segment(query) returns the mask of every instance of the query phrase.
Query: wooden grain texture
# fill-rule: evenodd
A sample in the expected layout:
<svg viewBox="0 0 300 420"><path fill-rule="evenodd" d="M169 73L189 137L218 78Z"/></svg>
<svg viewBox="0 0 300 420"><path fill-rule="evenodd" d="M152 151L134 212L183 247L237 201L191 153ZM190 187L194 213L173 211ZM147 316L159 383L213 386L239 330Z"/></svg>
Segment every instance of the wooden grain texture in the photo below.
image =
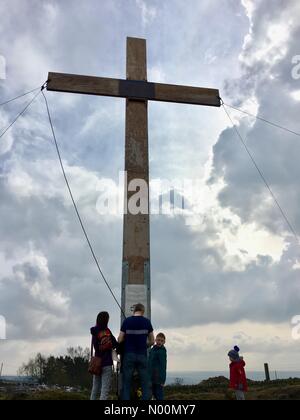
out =
<svg viewBox="0 0 300 420"><path fill-rule="evenodd" d="M202 88L198 87L184 86L163 84L155 83L155 96L154 100L159 101L172 102L197 105L202 105L219 107L221 106L220 97L219 91L215 89Z"/></svg>
<svg viewBox="0 0 300 420"><path fill-rule="evenodd" d="M139 74L144 77L146 76L146 69L141 69L136 65L134 66L130 61L128 65L134 72L134 77L129 80L76 75L55 73L49 73L48 78L49 80L47 88L50 91L67 92L72 93L125 98L135 100L135 99L144 101L148 100L198 105L219 107L221 104L219 91L215 89L187 86L173 85L148 82L144 80L139 80L136 78ZM134 49L131 59L141 56L143 55Z"/></svg>
<svg viewBox="0 0 300 420"><path fill-rule="evenodd" d="M147 100L138 101L127 99L126 104L125 156L125 170L127 173L128 186L132 180L142 180L147 184L148 188L144 193L144 200L148 202L148 210L147 214L132 214L129 210L124 216L123 249L123 263L128 262L128 285L141 285L146 284L144 264L150 261L150 230L149 201L149 158L148 135L148 105ZM134 38L127 38L127 76L129 80L137 80L140 82L147 80L146 41ZM128 208L128 202L136 192L127 192L127 210Z"/></svg>
<svg viewBox="0 0 300 420"><path fill-rule="evenodd" d="M47 90L51 91L72 93L83 94L105 96L110 96L119 97L119 80L117 79L97 77L77 75L70 74L54 73L48 73L48 79Z"/></svg>
<svg viewBox="0 0 300 420"><path fill-rule="evenodd" d="M137 38L127 37L127 57L126 76L127 80L134 80L147 81L147 63L146 44L146 40Z"/></svg>

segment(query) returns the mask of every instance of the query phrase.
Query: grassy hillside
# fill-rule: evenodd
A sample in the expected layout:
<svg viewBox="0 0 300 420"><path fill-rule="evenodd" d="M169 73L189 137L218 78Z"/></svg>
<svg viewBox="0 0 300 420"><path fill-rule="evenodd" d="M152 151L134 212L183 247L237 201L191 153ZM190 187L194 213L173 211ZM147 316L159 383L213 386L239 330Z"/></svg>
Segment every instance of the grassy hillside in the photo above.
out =
<svg viewBox="0 0 300 420"><path fill-rule="evenodd" d="M229 400L234 399L234 393L228 389L229 380L223 377L213 378L206 381L204 381L199 385L192 386L168 387L166 389L166 399L172 399L179 400L183 399L190 400ZM300 379L291 379L287 380L272 381L268 384L264 382L249 381L249 391L247 394L247 400L300 400Z"/></svg>
<svg viewBox="0 0 300 420"><path fill-rule="evenodd" d="M165 390L167 400L229 400L234 399L233 393L228 390L228 379L221 377L219 378L212 378L198 385L192 386L168 386ZM269 383L249 381L249 391L247 395L247 400L300 400L300 379L290 379L286 380L273 381ZM89 391L72 393L58 390L37 391L25 392L15 392L11 389L7 389L4 393L3 389L0 393L0 400L89 400Z"/></svg>

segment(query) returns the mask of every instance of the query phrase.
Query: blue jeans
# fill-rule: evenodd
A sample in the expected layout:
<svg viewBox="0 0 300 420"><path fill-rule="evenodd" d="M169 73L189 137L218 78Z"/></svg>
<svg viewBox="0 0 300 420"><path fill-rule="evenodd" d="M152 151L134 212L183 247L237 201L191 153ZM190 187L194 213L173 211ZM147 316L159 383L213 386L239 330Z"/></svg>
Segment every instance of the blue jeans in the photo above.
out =
<svg viewBox="0 0 300 420"><path fill-rule="evenodd" d="M236 397L236 399L239 400L245 400L245 395L243 391L237 390L235 391Z"/></svg>
<svg viewBox="0 0 300 420"><path fill-rule="evenodd" d="M108 400L110 392L112 379L112 366L108 366L103 368L101 376L94 376L93 379L93 387L91 395L91 401L94 401L100 398L100 400Z"/></svg>
<svg viewBox="0 0 300 420"><path fill-rule="evenodd" d="M155 399L160 401L164 400L164 387L162 385L158 384L152 384L152 393Z"/></svg>
<svg viewBox="0 0 300 420"><path fill-rule="evenodd" d="M123 361L122 378L122 400L130 400L131 392L131 387L133 374L135 370L138 372L142 390L142 400L146 400L146 401L150 399L150 395L148 371L148 363L147 356L138 354L130 353L125 353Z"/></svg>

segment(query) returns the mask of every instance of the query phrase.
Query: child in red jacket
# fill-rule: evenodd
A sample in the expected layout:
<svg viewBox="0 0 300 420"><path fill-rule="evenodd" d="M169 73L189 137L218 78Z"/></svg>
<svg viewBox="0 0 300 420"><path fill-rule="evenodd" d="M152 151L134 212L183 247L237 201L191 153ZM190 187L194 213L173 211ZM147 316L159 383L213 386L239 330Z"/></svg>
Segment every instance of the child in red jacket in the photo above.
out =
<svg viewBox="0 0 300 420"><path fill-rule="evenodd" d="M231 362L230 367L230 388L235 390L237 400L245 400L245 394L248 390L247 380L246 377L245 368L246 364L242 357L240 357L239 353L240 349L235 345L234 349L229 352L228 355Z"/></svg>

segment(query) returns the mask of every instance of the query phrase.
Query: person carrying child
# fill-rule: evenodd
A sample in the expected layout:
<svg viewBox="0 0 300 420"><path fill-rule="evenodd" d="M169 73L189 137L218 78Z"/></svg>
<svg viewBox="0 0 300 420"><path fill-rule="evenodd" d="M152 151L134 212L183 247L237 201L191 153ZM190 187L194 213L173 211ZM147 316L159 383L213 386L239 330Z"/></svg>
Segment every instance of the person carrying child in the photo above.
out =
<svg viewBox="0 0 300 420"><path fill-rule="evenodd" d="M245 394L248 390L247 380L246 377L245 368L246 364L243 358L239 356L240 349L236 345L233 350L232 350L227 354L231 362L230 367L230 388L234 390L236 395L236 400L245 400Z"/></svg>

